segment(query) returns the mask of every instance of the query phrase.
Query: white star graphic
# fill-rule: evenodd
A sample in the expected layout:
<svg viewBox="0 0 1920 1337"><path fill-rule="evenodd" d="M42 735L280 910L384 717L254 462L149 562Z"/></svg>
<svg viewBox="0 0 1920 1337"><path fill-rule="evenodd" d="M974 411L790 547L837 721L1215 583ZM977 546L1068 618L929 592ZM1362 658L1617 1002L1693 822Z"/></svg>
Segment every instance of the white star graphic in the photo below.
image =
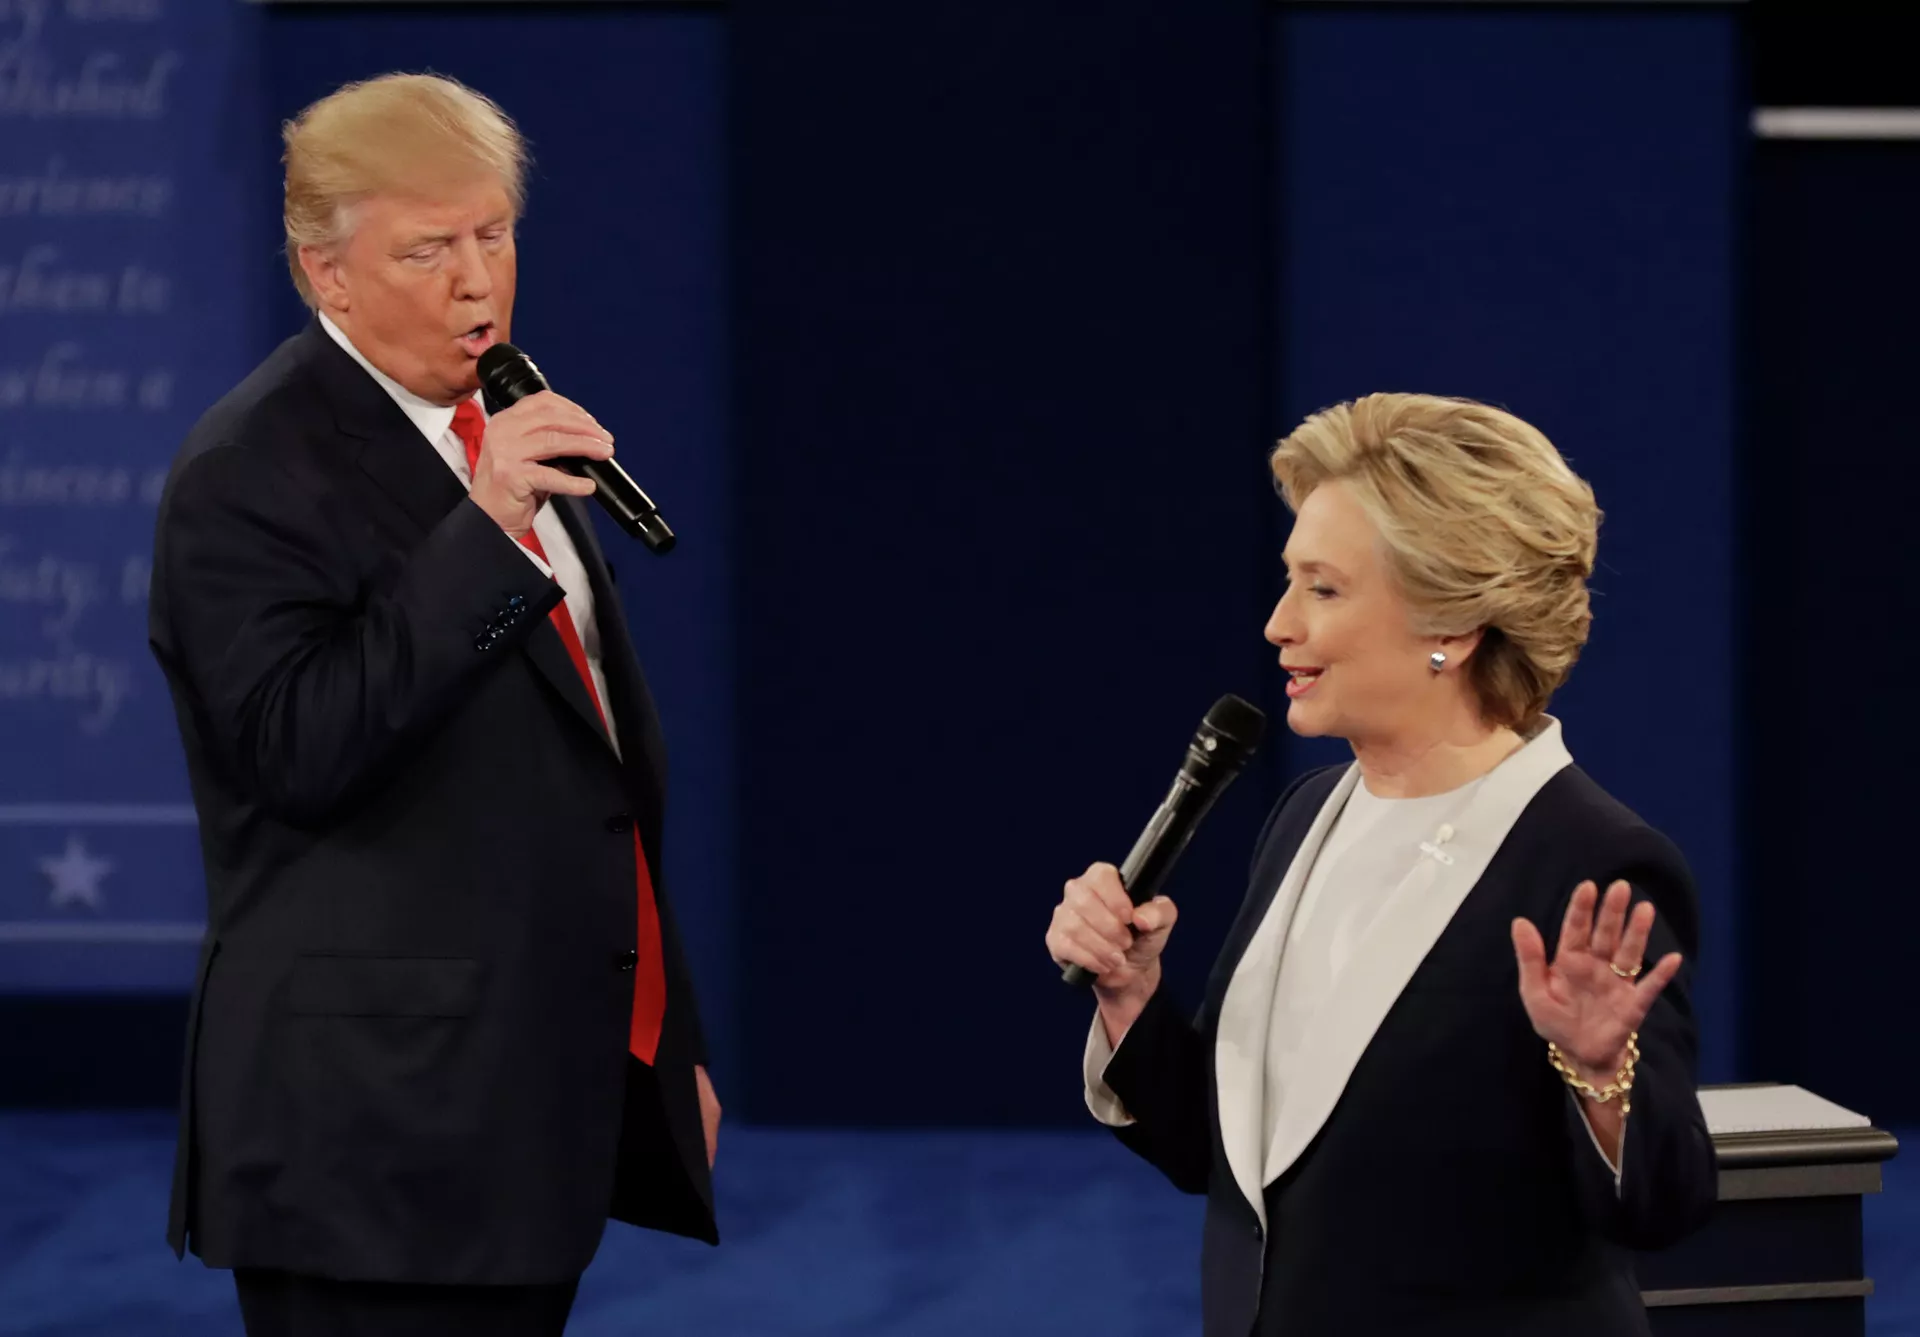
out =
<svg viewBox="0 0 1920 1337"><path fill-rule="evenodd" d="M104 908L99 882L115 867L111 861L92 856L79 836L69 835L64 854L57 858L44 858L39 861L40 870L54 883L48 904L56 910L77 906L97 912Z"/></svg>

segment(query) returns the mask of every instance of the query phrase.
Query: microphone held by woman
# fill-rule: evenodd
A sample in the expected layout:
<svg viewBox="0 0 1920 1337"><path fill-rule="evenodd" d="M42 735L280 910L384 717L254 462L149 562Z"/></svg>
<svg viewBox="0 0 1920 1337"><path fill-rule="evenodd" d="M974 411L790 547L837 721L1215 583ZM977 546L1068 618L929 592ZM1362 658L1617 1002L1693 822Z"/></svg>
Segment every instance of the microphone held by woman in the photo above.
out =
<svg viewBox="0 0 1920 1337"><path fill-rule="evenodd" d="M1118 874L1134 905L1143 905L1154 899L1203 818L1256 751L1265 733L1265 713L1234 694L1222 696L1204 717L1188 747L1186 756L1169 792L1136 841ZM1097 976L1083 966L1069 963L1062 972L1063 981L1078 988L1090 985Z"/></svg>

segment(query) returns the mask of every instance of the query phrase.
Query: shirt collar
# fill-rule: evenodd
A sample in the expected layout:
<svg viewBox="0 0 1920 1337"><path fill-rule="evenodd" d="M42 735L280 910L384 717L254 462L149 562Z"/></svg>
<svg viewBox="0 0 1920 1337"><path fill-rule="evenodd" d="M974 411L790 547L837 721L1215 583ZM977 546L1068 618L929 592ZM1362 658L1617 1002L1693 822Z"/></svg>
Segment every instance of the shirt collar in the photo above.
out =
<svg viewBox="0 0 1920 1337"><path fill-rule="evenodd" d="M317 313L319 321L326 333L362 367L388 395L431 444L436 444L450 430L456 407L437 405L416 395L380 370L361 353L338 326L325 313Z"/></svg>

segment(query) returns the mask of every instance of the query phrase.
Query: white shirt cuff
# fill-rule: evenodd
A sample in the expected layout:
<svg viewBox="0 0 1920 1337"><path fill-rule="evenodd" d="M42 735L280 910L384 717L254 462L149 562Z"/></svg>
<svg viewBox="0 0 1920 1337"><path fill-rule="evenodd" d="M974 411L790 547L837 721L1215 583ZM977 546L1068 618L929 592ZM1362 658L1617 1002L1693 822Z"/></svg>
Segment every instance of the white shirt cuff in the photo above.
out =
<svg viewBox="0 0 1920 1337"><path fill-rule="evenodd" d="M1097 1121L1109 1127L1127 1127L1135 1122L1116 1093L1104 1082L1103 1073L1115 1054L1115 1048L1108 1041L1104 1024L1096 1010L1083 1059L1083 1076L1086 1106Z"/></svg>
<svg viewBox="0 0 1920 1337"><path fill-rule="evenodd" d="M1592 1146L1612 1174L1615 1186L1616 1196L1620 1195L1624 1164L1625 1134L1625 1124L1623 1120L1620 1157L1621 1164L1616 1165L1599 1143L1597 1136L1581 1105L1582 1098L1569 1089L1566 1096L1573 1102L1576 1114L1580 1117L1580 1122L1587 1132Z"/></svg>
<svg viewBox="0 0 1920 1337"><path fill-rule="evenodd" d="M532 563L550 580L555 578L555 573L550 564L523 543L517 543L521 550Z"/></svg>

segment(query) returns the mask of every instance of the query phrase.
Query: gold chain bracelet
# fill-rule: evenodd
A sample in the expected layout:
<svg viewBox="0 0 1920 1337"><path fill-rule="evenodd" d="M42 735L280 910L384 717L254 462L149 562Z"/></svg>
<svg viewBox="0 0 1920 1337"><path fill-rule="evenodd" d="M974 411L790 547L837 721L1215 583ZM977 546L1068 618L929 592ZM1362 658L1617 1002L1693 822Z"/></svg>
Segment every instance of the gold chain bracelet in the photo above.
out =
<svg viewBox="0 0 1920 1337"><path fill-rule="evenodd" d="M1608 1103L1618 1097L1623 1117L1631 1113L1630 1094L1634 1080L1635 1065L1640 1056L1637 1031L1629 1034L1625 1064L1606 1086L1598 1088L1583 1078L1571 1067L1555 1044L1548 1042L1547 1049L1550 1064L1560 1075L1566 1084L1578 1094L1597 1103Z"/></svg>

